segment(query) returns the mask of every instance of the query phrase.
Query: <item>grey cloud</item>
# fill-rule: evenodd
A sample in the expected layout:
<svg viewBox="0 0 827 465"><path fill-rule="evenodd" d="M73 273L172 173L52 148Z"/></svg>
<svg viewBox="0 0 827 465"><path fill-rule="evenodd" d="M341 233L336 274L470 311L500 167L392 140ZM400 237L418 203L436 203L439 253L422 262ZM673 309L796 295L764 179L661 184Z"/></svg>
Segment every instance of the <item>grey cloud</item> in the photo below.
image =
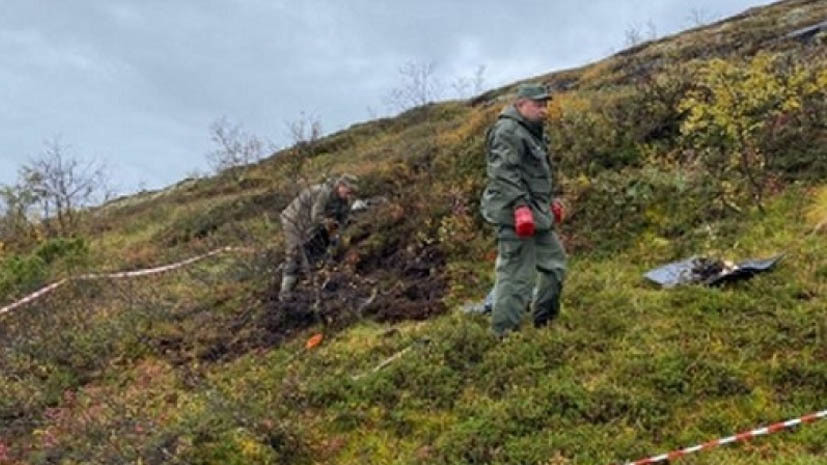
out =
<svg viewBox="0 0 827 465"><path fill-rule="evenodd" d="M471 75L478 65L486 65L485 84L493 86L594 60L623 45L624 30L634 23L641 26L651 19L662 35L684 28L691 7L719 14L733 14L751 6L768 3L754 0L701 0L690 4L676 0L559 1L541 0L417 1L337 0L274 1L266 0L89 0L59 1L4 0L0 22L0 106L6 110L0 114L0 184L14 181L16 170L26 158L41 151L43 140L59 133L81 153L106 158L125 189L134 188L141 179L151 188L173 183L194 169L205 169L204 155L209 149L208 124L223 114L258 135L286 144L285 123L305 112L318 115L325 130L334 131L369 117L368 108L384 113L382 98L399 82L398 67L409 61L436 63L438 76L444 81Z"/></svg>

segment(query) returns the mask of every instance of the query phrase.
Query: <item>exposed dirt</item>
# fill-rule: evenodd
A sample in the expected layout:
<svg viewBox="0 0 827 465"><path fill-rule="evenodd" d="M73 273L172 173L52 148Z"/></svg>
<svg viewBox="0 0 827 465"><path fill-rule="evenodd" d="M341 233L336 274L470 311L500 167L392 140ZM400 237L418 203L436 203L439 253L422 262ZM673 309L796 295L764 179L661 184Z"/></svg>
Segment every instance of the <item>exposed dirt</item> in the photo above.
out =
<svg viewBox="0 0 827 465"><path fill-rule="evenodd" d="M346 254L347 262L326 265L301 281L291 297L279 302L277 287L269 289L264 298L267 311L255 324L266 329L268 343L277 343L297 331L317 323L325 325L328 331L337 331L362 318L370 318L380 321L420 320L445 312L445 307L441 300L446 285L439 273L444 261L435 246L416 251L403 250L381 251L386 257L381 260L375 260L368 256L361 256L353 249Z"/></svg>
<svg viewBox="0 0 827 465"><path fill-rule="evenodd" d="M328 334L336 332L362 319L389 322L426 319L446 311L442 298L446 289L446 281L442 274L444 259L436 244L425 246L407 243L415 236L404 232L405 226L401 221L393 231L383 230L377 234L375 225L368 228L356 224L347 230L347 247L333 245L327 251L327 256L318 261L313 272L302 277L292 295L281 302L278 297L281 274L276 272L269 288L263 290L257 297L259 304L230 322L221 336L210 341L200 341L201 349L194 355L205 362L232 359L250 351L275 346L294 336L298 332L316 324L322 324ZM363 218L362 223L370 222L370 218ZM177 341L166 341L168 347ZM372 235L383 234L381 239Z"/></svg>

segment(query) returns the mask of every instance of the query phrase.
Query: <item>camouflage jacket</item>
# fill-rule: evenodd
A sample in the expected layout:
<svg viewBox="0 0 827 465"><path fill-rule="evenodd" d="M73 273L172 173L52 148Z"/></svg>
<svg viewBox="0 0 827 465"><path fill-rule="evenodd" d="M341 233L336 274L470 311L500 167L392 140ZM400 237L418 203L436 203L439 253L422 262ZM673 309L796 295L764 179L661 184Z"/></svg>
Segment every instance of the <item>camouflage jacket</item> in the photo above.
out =
<svg viewBox="0 0 827 465"><path fill-rule="evenodd" d="M345 221L349 210L349 203L336 194L333 180L324 183L313 185L304 189L281 213L281 221L284 228L292 231L306 238L312 235L315 228L319 226L324 219L329 218L341 224Z"/></svg>
<svg viewBox="0 0 827 465"><path fill-rule="evenodd" d="M488 130L486 143L488 183L481 198L481 212L486 221L497 224L514 225L513 211L518 207L525 205L531 207L537 230L547 230L553 227L553 217L550 211L550 205L552 198L552 181L549 161L541 124L531 123L521 116L514 106L510 105L502 111L494 125Z"/></svg>

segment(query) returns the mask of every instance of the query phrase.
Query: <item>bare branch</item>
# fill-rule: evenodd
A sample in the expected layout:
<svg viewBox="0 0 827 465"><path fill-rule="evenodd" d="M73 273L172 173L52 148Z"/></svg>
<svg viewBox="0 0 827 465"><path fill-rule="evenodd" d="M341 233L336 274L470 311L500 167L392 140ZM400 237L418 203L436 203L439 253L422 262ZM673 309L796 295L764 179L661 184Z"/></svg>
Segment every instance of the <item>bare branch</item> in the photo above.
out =
<svg viewBox="0 0 827 465"><path fill-rule="evenodd" d="M399 87L393 88L385 98L387 106L394 110L402 111L430 103L439 98L442 92L442 86L435 76L436 66L434 62L418 62L410 61L400 67L398 71L402 81Z"/></svg>
<svg viewBox="0 0 827 465"><path fill-rule="evenodd" d="M628 47L632 47L637 45L643 42L643 35L640 26L636 24L631 24L625 29L624 34L625 38L624 45Z"/></svg>
<svg viewBox="0 0 827 465"><path fill-rule="evenodd" d="M707 24L715 20L715 16L705 9L696 7L691 9L686 19L690 26L699 27Z"/></svg>
<svg viewBox="0 0 827 465"><path fill-rule="evenodd" d="M210 138L217 148L207 154L207 160L216 173L222 172L260 161L265 154L268 145L254 135L243 130L240 125L229 122L226 117L221 117L210 125Z"/></svg>
<svg viewBox="0 0 827 465"><path fill-rule="evenodd" d="M454 79L451 83L451 87L456 97L461 99L465 99L481 93L483 89L484 79L485 65L478 65L473 75L469 77L461 76Z"/></svg>
<svg viewBox="0 0 827 465"><path fill-rule="evenodd" d="M657 28L656 25L652 19L649 19L646 24L647 34L648 40L654 40L658 38Z"/></svg>
<svg viewBox="0 0 827 465"><path fill-rule="evenodd" d="M475 95L481 93L484 89L484 76L486 69L486 65L480 64L475 71L473 81L472 83L473 87L473 92Z"/></svg>
<svg viewBox="0 0 827 465"><path fill-rule="evenodd" d="M93 161L83 162L66 154L69 148L56 137L45 142L45 148L40 155L21 168L19 177L22 179L16 189L18 198L26 198L35 211L39 213L49 234L70 235L75 231L78 225L80 210L91 205L105 200L112 192L108 185L108 171L104 163Z"/></svg>

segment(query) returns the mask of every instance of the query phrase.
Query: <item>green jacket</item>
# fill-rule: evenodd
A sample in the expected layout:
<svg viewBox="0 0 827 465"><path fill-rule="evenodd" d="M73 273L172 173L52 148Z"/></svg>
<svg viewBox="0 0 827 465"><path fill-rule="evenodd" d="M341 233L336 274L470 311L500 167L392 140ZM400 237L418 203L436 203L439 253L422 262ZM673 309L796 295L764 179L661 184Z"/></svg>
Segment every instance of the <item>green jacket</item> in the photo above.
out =
<svg viewBox="0 0 827 465"><path fill-rule="evenodd" d="M488 183L481 200L481 212L486 221L496 224L514 225L513 213L517 207L527 205L532 209L536 230L547 230L553 227L553 217L550 211L550 205L552 197L552 182L549 162L541 124L531 123L521 116L514 106L510 105L502 111L494 125L489 129L486 142Z"/></svg>

